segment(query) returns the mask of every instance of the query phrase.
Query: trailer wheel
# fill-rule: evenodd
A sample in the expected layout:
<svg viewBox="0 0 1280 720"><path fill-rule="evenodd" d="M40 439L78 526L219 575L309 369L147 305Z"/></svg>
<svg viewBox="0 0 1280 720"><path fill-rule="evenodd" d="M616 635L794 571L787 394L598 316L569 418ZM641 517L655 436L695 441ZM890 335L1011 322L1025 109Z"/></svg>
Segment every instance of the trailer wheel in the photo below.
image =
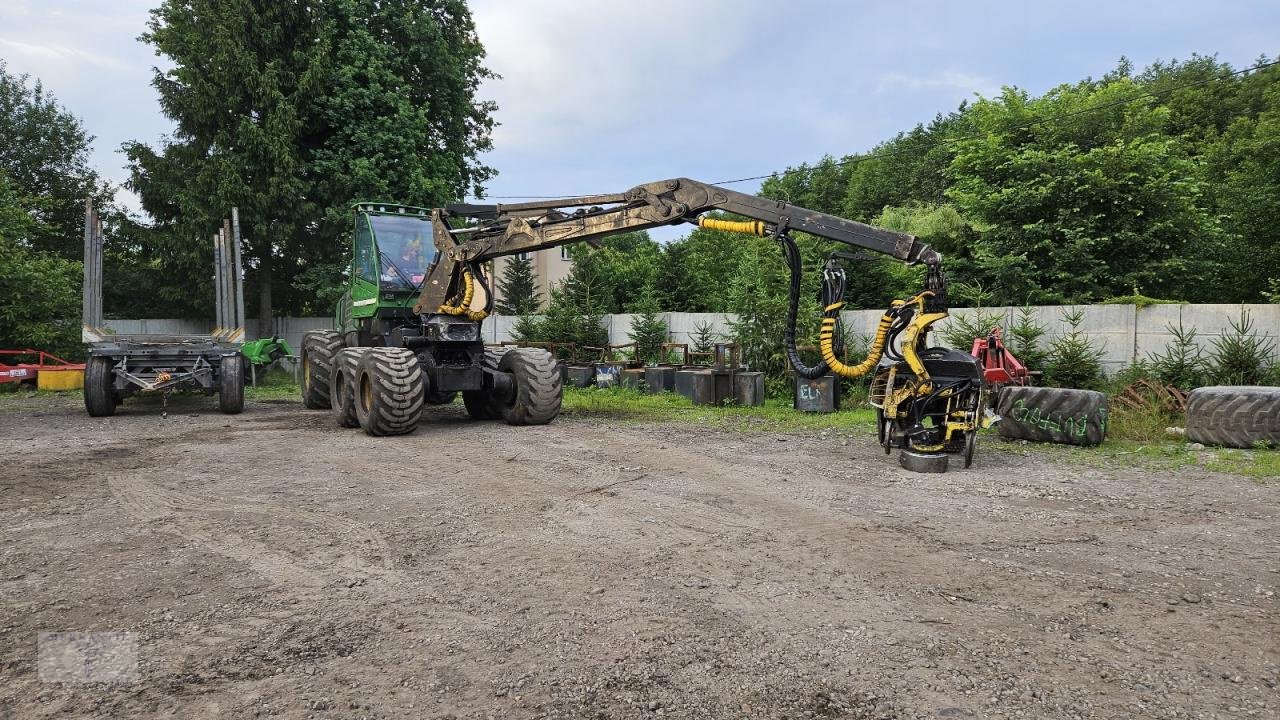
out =
<svg viewBox="0 0 1280 720"><path fill-rule="evenodd" d="M110 357L92 356L87 361L83 391L86 410L91 417L104 417L113 415L118 404L114 395L113 369L114 363Z"/></svg>
<svg viewBox="0 0 1280 720"><path fill-rule="evenodd" d="M503 418L503 404L490 389L479 390L467 391L462 392L464 404L469 415L474 420L494 420ZM509 348L485 348L480 364L487 374L499 372L498 367L503 356L508 352Z"/></svg>
<svg viewBox="0 0 1280 720"><path fill-rule="evenodd" d="M302 342L301 365L302 372L301 387L302 397L304 406L310 409L326 409L330 407L330 373L335 356L345 346L342 336L336 331L326 330L307 333Z"/></svg>
<svg viewBox="0 0 1280 720"><path fill-rule="evenodd" d="M1228 447L1251 448L1257 443L1280 444L1280 387L1260 386L1210 386L1193 390L1188 397L1186 412L1186 438L1191 441Z"/></svg>
<svg viewBox="0 0 1280 720"><path fill-rule="evenodd" d="M219 408L223 414L238 414L244 410L244 358L239 354L223 357L220 366Z"/></svg>
<svg viewBox="0 0 1280 720"><path fill-rule="evenodd" d="M355 383L360 359L369 348L349 347L342 350L336 355L330 375L330 396L332 413L338 425L345 428L354 428L360 425L355 408Z"/></svg>
<svg viewBox="0 0 1280 720"><path fill-rule="evenodd" d="M368 435L383 436L407 434L415 430L419 422L426 392L425 378L417 358L412 351L402 348L377 347L368 349L359 360L354 382L356 415L360 426Z"/></svg>
<svg viewBox="0 0 1280 720"><path fill-rule="evenodd" d="M514 425L537 425L550 423L560 412L562 400L562 380L556 358L545 350L534 348L514 348L505 353L499 361L499 370L512 374L513 386L511 396L502 405L503 416L507 423Z"/></svg>

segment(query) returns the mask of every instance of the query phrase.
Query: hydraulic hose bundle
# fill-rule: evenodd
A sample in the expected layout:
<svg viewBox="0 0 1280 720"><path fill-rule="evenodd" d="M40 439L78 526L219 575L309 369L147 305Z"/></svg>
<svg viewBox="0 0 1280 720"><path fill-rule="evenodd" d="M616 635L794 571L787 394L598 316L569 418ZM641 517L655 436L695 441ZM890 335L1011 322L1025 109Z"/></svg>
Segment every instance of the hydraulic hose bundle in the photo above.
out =
<svg viewBox="0 0 1280 720"><path fill-rule="evenodd" d="M782 228L774 228L772 235L779 241L789 272L789 286L788 307L784 337L785 350L788 361L796 374L807 379L815 379L831 372L847 378L860 377L875 368L888 347L890 357L899 360L903 359L892 349L893 340L907 327L910 316L901 321L904 313L910 313L914 310L903 301L897 299L881 318L867 357L858 365L847 365L840 360L835 350L839 312L844 307L845 275L835 258L830 259L824 269L821 296L823 314L819 348L823 359L815 366L807 366L800 356L796 341L799 299L801 287L801 259L799 250L793 239ZM699 218L698 225L703 228L764 236L771 233L765 223L758 221L735 221L712 218Z"/></svg>
<svg viewBox="0 0 1280 720"><path fill-rule="evenodd" d="M486 318L492 302L492 297L491 293L486 293L486 306L484 310L476 311L471 310L470 306L474 296L475 284L474 276L478 275L483 283L487 282L478 267L468 263L464 268L463 273L464 289L461 297L452 305L447 304L439 306L438 312L467 318L474 321L480 321Z"/></svg>

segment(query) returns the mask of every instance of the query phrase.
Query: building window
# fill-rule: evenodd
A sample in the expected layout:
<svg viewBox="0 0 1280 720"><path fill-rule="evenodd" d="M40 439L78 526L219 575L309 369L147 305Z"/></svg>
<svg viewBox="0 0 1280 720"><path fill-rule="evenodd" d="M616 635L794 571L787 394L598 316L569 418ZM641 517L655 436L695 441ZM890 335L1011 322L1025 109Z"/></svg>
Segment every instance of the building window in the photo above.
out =
<svg viewBox="0 0 1280 720"><path fill-rule="evenodd" d="M569 245L561 245L559 249L560 251L560 256L562 260L571 260Z"/></svg>
<svg viewBox="0 0 1280 720"><path fill-rule="evenodd" d="M515 255L516 259L522 261L526 261L531 259L531 253L527 252L522 252Z"/></svg>

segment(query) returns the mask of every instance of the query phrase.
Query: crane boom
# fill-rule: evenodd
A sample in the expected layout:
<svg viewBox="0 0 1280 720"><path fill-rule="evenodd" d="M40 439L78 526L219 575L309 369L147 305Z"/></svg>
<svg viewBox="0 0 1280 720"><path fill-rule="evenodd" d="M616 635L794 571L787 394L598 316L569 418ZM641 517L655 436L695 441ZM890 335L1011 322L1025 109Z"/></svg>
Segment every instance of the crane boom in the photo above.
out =
<svg viewBox="0 0 1280 720"><path fill-rule="evenodd" d="M684 223L723 228L724 222L701 217L710 211L720 211L756 220L751 233L781 237L791 231L803 232L854 247L882 253L911 264L924 263L940 285L940 254L910 234L883 229L843 218L685 178L645 183L622 193L563 198L523 203L486 205L456 204L434 211L435 242L439 258L422 287L414 312L430 312L457 291L463 267L502 256L545 249L575 242L592 242L610 235ZM461 230L449 229L449 218L463 218L476 224Z"/></svg>

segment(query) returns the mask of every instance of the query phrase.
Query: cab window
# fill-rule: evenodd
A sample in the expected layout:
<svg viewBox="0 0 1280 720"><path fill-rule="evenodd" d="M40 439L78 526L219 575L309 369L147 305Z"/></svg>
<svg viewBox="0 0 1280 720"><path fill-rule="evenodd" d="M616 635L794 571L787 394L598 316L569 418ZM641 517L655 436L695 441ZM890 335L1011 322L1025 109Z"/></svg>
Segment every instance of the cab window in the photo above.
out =
<svg viewBox="0 0 1280 720"><path fill-rule="evenodd" d="M368 216L361 214L356 217L355 246L355 273L357 277L372 282L377 282L378 275L373 236Z"/></svg>

